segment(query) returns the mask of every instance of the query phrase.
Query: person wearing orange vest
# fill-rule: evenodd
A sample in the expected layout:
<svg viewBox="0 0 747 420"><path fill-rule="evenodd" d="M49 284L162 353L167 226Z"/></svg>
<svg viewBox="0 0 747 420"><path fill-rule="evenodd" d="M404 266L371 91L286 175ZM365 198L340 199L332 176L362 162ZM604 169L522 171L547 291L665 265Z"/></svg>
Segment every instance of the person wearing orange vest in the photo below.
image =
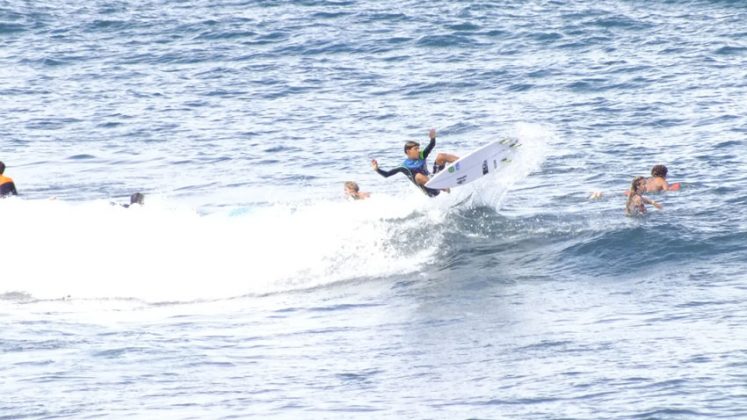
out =
<svg viewBox="0 0 747 420"><path fill-rule="evenodd" d="M0 161L0 198L5 197L9 195L17 195L17 191L14 183L12 179L3 175L5 168L5 164Z"/></svg>

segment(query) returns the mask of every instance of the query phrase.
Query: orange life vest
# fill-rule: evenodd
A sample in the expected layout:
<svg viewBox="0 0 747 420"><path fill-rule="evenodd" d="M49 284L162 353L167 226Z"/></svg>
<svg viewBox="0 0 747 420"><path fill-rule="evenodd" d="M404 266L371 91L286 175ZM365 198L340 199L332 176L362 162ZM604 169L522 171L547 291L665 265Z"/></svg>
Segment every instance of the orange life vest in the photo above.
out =
<svg viewBox="0 0 747 420"><path fill-rule="evenodd" d="M4 197L11 194L17 194L13 181L11 178L1 175L0 176L0 198Z"/></svg>

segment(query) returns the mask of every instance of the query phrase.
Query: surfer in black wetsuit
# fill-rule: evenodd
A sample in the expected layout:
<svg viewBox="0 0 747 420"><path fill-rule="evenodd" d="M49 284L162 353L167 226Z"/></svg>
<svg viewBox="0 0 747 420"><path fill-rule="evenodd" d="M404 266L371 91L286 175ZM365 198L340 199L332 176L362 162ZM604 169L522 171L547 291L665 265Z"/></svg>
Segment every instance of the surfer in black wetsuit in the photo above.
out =
<svg viewBox="0 0 747 420"><path fill-rule="evenodd" d="M133 193L130 197L130 203L128 204L119 204L120 206L125 208L129 208L135 205L136 204L141 206L144 205L144 194L143 194L139 192L135 192L137 193ZM117 205L117 203L113 202L109 203L112 205Z"/></svg>
<svg viewBox="0 0 747 420"><path fill-rule="evenodd" d="M5 164L2 162L0 162L0 198L10 195L17 195L17 191L14 183L12 179L3 175L5 168Z"/></svg>
<svg viewBox="0 0 747 420"><path fill-rule="evenodd" d="M430 141L424 150L420 151L420 144L414 141L408 141L403 148L407 158L400 167L386 171L379 168L378 163L375 159L371 161L371 166L376 172L385 177L389 177L397 173L403 173L429 197L436 197L441 191L425 187L425 185L428 181L430 176L427 166L426 159L429 155L435 146L436 133L436 129L431 129L429 133ZM435 160L433 168L434 174L443 169L447 163L451 163L459 159L457 156L445 153L438 153Z"/></svg>

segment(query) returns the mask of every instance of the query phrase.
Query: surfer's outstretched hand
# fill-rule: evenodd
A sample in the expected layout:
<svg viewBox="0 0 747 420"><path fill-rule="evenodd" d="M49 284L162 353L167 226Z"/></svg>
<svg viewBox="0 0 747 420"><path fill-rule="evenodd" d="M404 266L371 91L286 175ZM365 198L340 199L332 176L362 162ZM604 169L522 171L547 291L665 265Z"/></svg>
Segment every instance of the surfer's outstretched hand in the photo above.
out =
<svg viewBox="0 0 747 420"><path fill-rule="evenodd" d="M372 159L371 162L371 166L374 170L378 170L378 162L374 159Z"/></svg>
<svg viewBox="0 0 747 420"><path fill-rule="evenodd" d="M436 137L436 130L432 128L429 132L429 138L431 139L435 139Z"/></svg>

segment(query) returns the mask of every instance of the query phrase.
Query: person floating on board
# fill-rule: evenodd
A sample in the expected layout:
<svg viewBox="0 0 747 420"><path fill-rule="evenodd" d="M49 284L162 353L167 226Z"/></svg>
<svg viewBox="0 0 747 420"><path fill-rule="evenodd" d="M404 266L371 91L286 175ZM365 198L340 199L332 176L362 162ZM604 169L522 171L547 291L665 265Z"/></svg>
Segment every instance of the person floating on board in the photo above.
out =
<svg viewBox="0 0 747 420"><path fill-rule="evenodd" d="M420 151L420 143L413 141L408 141L403 148L407 158L401 166L387 171L380 169L377 160L373 159L371 163L372 168L383 177L389 177L397 173L403 173L429 197L436 197L441 191L425 187L425 185L428 181L430 176L427 166L426 160L429 155L435 146L436 133L436 129L431 129L429 133L430 141L424 150ZM459 159L457 156L445 153L438 153L435 160L433 168L434 174L443 169L447 163L452 163Z"/></svg>
<svg viewBox="0 0 747 420"><path fill-rule="evenodd" d="M642 195L646 190L647 181L645 177L639 176L634 179L631 185L626 205L626 215L633 216L641 215L646 213L646 209L645 204L650 204L658 209L662 209L662 205L653 200Z"/></svg>
<svg viewBox="0 0 747 420"><path fill-rule="evenodd" d="M366 199L370 197L370 193L366 192L361 192L359 186L356 182L348 181L344 183L345 196L353 200L361 200Z"/></svg>
<svg viewBox="0 0 747 420"><path fill-rule="evenodd" d="M18 195L15 185L12 179L3 175L5 170L5 164L0 161L0 198L2 198L11 195Z"/></svg>
<svg viewBox="0 0 747 420"><path fill-rule="evenodd" d="M669 184L666 180L668 170L666 166L658 164L653 166L651 173L652 177L647 179L646 188L646 192L673 191L679 190L680 183Z"/></svg>

